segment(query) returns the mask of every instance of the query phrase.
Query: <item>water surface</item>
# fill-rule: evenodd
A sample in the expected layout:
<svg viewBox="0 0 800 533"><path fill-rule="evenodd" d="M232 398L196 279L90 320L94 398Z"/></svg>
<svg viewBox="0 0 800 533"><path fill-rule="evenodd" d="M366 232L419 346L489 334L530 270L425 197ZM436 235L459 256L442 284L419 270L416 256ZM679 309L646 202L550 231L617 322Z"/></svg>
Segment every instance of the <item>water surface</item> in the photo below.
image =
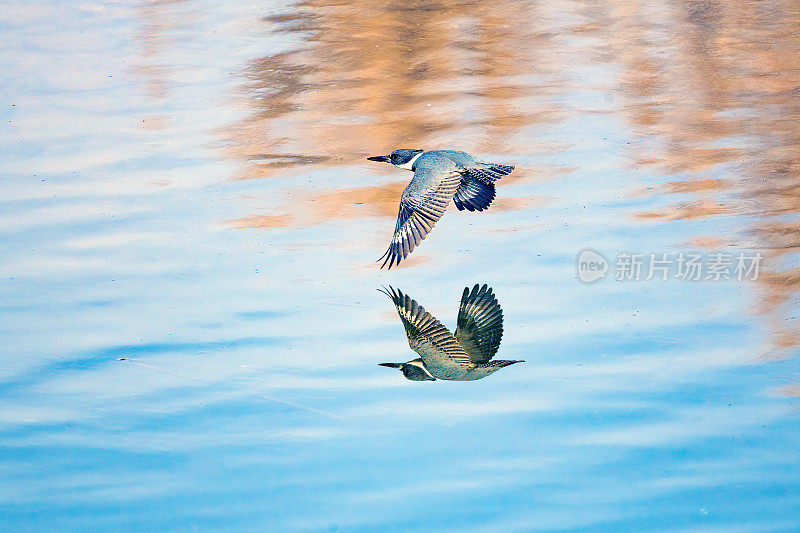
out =
<svg viewBox="0 0 800 533"><path fill-rule="evenodd" d="M798 526L798 349L800 162L800 12L792 2L325 2L11 2L0 13L3 32L0 210L0 451L0 525L7 530L486 530L659 530L792 531ZM390 300L374 289L387 284L403 289L452 329L462 289L475 283L491 284L506 314L499 358L527 360L476 382L412 382L376 363L413 358ZM364 159L397 148L457 148L518 169L498 184L498 198L487 213L449 212L401 268L386 273L374 263L387 246L408 173ZM757 281L617 281L579 282L575 258L588 247L612 259L619 253L763 253L763 270Z"/></svg>

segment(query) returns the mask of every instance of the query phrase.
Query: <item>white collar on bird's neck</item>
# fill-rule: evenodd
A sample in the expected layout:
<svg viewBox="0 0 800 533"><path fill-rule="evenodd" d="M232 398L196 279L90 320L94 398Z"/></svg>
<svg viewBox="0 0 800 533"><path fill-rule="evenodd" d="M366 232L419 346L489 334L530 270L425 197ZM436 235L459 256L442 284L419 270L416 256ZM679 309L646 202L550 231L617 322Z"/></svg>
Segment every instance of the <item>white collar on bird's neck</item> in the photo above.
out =
<svg viewBox="0 0 800 533"><path fill-rule="evenodd" d="M424 152L420 152L407 162L401 165L397 165L398 168L400 168L408 170L413 170L413 166L416 161Z"/></svg>

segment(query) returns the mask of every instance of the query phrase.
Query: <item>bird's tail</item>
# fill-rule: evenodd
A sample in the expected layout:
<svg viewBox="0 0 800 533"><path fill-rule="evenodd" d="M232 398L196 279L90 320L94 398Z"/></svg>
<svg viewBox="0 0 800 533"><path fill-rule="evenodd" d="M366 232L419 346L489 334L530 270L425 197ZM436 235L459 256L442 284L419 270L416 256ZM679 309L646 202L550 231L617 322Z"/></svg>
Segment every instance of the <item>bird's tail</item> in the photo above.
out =
<svg viewBox="0 0 800 533"><path fill-rule="evenodd" d="M465 174L469 178L488 183L492 183L506 175L510 174L515 168L514 166L488 163L483 163L481 166L473 168L469 168Z"/></svg>
<svg viewBox="0 0 800 533"><path fill-rule="evenodd" d="M484 365L489 368L499 369L516 363L521 363L526 361L523 360L492 360Z"/></svg>

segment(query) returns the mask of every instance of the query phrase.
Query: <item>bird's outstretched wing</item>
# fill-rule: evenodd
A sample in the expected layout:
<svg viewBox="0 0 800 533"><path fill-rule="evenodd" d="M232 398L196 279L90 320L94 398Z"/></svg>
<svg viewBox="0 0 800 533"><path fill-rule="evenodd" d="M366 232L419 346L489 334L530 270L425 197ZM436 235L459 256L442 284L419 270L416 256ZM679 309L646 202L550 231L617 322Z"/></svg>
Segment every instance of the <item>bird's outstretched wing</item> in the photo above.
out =
<svg viewBox="0 0 800 533"><path fill-rule="evenodd" d="M472 362L462 347L447 328L414 300L400 291L389 286L388 290L384 288L379 290L391 298L396 307L405 328L410 347L421 356L426 365L430 367L448 369L461 369L465 366L472 366Z"/></svg>
<svg viewBox="0 0 800 533"><path fill-rule="evenodd" d="M381 268L388 265L389 269L407 257L429 233L435 224L442 216L461 182L462 174L458 168L442 169L425 167L417 169L411 182L402 193L397 221L392 239L386 253L378 261L384 260Z"/></svg>
<svg viewBox="0 0 800 533"><path fill-rule="evenodd" d="M454 205L461 211L465 209L472 211L482 211L488 208L496 196L495 185L492 183L487 183L473 179L469 179L466 175L462 179L462 181L454 196Z"/></svg>
<svg viewBox="0 0 800 533"><path fill-rule="evenodd" d="M466 287L462 296L457 323L455 338L465 351L473 363L487 363L495 356L503 335L503 317L502 310L492 290L485 284L480 287L476 284L471 291Z"/></svg>

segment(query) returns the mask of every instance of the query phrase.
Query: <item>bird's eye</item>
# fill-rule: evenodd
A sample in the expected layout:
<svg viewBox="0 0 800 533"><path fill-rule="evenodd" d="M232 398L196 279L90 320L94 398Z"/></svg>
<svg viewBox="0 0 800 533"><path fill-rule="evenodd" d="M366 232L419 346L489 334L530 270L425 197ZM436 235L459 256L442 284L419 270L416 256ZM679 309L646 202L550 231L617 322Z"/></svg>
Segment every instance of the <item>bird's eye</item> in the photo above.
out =
<svg viewBox="0 0 800 533"><path fill-rule="evenodd" d="M391 158L390 156L392 162L396 162L397 160L397 155L395 154L391 154Z"/></svg>

